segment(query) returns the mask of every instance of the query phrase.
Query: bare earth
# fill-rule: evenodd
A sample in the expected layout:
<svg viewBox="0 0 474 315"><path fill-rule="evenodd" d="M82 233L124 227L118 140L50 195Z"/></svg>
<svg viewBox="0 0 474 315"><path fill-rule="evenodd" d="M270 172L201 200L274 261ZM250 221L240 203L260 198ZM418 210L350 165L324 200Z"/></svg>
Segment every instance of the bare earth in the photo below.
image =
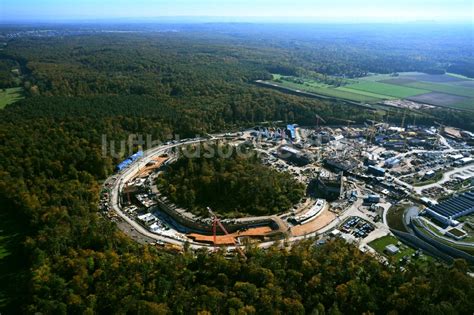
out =
<svg viewBox="0 0 474 315"><path fill-rule="evenodd" d="M254 237L262 236L273 231L270 227L260 227L256 228L252 228L241 232L232 233L228 235L216 235L216 245L231 245L236 242L236 238L241 237L247 236ZM195 240L195 241L204 242L212 244L214 243L212 235L205 235L194 233L186 235L189 237Z"/></svg>
<svg viewBox="0 0 474 315"><path fill-rule="evenodd" d="M321 229L327 225L335 219L336 219L336 215L328 210L328 208L326 208L314 219L302 225L298 225L291 228L291 234L294 236L302 236Z"/></svg>

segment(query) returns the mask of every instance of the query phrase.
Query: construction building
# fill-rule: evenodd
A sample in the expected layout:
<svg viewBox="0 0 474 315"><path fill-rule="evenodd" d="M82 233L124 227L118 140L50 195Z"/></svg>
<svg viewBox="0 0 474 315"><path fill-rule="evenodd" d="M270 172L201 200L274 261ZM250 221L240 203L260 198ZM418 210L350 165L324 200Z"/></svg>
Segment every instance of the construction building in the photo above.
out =
<svg viewBox="0 0 474 315"><path fill-rule="evenodd" d="M338 199L343 195L344 191L344 177L342 172L335 174L323 171L319 174L317 178L313 180L314 184L310 186L314 187L315 191L319 197L323 198L327 200L332 201Z"/></svg>
<svg viewBox="0 0 474 315"><path fill-rule="evenodd" d="M313 157L309 154L305 152L289 146L283 146L279 148L278 152L278 156L282 159L286 160L297 165L302 166L312 163L314 161Z"/></svg>
<svg viewBox="0 0 474 315"><path fill-rule="evenodd" d="M343 172L349 172L354 169L357 165L357 161L353 161L355 160L349 158L335 157L325 158L324 163L325 167L326 167L331 170L338 173L342 171Z"/></svg>
<svg viewBox="0 0 474 315"><path fill-rule="evenodd" d="M370 174L375 175L373 176L381 177L385 176L385 169L376 166L370 165L369 164L367 172Z"/></svg>

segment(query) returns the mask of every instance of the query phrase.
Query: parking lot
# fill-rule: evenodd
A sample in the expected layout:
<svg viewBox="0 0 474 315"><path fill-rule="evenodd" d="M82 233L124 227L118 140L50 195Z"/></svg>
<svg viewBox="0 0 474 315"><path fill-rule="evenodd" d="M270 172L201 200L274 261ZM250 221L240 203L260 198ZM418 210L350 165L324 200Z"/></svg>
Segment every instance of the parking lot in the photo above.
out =
<svg viewBox="0 0 474 315"><path fill-rule="evenodd" d="M375 227L370 223L363 219L359 217L349 217L346 221L341 224L340 229L343 233L350 234L357 238L365 238L370 232L374 231Z"/></svg>

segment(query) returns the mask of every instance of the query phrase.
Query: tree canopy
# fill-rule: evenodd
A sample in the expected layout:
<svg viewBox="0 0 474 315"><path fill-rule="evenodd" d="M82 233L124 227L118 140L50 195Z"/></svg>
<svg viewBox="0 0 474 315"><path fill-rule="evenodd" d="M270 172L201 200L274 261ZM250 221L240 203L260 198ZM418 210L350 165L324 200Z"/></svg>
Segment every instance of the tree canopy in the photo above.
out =
<svg viewBox="0 0 474 315"><path fill-rule="evenodd" d="M341 103L303 98L257 87L251 83L253 79L265 77L274 67L291 75L295 65L293 61L308 53L308 48L297 53L284 48L292 45L285 40L273 44L242 40L210 32L197 36L185 36L181 34L92 34L79 36L11 38L0 54L1 85L11 84L10 67L19 67L28 98L6 107L0 114L0 203L3 223L14 221L20 226L16 253L19 263L17 272L2 273L0 281L0 305L8 298L4 313L84 314L97 313L208 314L292 314L387 313L470 314L474 308L474 283L462 260L449 267L431 262L427 267L408 266L404 272L381 265L375 258L361 253L356 247L337 241L316 248L310 240L286 250L275 247L268 250L247 248L247 262L235 257L228 259L221 253L187 252L182 255L173 255L149 245L139 245L120 232L115 224L98 214L98 201L102 183L122 157L103 154L101 144L102 136L115 141L125 140L131 134L150 134L154 139L165 141L175 134L185 137L214 131L233 130L255 125L261 122L282 120L286 123L314 124L314 116L349 118L361 123L368 118L373 119L375 113ZM434 109L427 112L419 111L418 123L442 122L470 129L474 128L472 117L443 109ZM232 160L211 162L215 177L222 179L231 186L230 170L240 172L248 182L246 170L237 170L243 165L259 169L253 161ZM404 112L385 108L391 121L401 121ZM292 187L282 173L280 187ZM349 58L339 58L340 68ZM194 167L196 176L201 176L200 168ZM254 198L246 191L241 198ZM262 177L270 173L262 169Z"/></svg>
<svg viewBox="0 0 474 315"><path fill-rule="evenodd" d="M158 180L158 188L175 203L188 209L195 214L205 216L209 215L205 207L209 206L216 212L223 215L236 217L244 215L258 216L275 214L288 210L303 197L305 188L303 184L299 183L288 173L282 173L262 164L255 151L249 151L249 149L238 149L229 145L201 145L196 148L186 150L177 161L169 166ZM192 156L194 153L197 157Z"/></svg>

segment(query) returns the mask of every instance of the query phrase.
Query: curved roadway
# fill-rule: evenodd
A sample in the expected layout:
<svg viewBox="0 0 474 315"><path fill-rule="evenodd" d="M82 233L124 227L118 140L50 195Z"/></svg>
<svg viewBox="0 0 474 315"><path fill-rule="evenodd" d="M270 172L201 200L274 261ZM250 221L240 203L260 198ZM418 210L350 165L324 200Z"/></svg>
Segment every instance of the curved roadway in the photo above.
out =
<svg viewBox="0 0 474 315"><path fill-rule="evenodd" d="M165 153L170 149L184 145L208 141L208 139L192 139L183 142L165 145L150 149L144 152L143 157L136 161L123 171L115 175L116 179L110 190L110 207L119 217L130 225L136 232L154 240L176 245L182 245L187 242L193 249L205 248L210 249L214 248L215 246L195 242L189 239L185 241L168 236L152 233L143 226L125 214L122 210L119 203L120 197L120 193L123 189L126 183L134 177L140 168L152 160L156 155ZM294 236L287 239L288 241L292 242L319 235L335 228L341 221L339 217L323 228L303 236ZM275 243L276 241L260 242L259 247L268 247ZM211 140L222 138L224 135L213 135ZM234 246L225 246L228 248L234 248Z"/></svg>

